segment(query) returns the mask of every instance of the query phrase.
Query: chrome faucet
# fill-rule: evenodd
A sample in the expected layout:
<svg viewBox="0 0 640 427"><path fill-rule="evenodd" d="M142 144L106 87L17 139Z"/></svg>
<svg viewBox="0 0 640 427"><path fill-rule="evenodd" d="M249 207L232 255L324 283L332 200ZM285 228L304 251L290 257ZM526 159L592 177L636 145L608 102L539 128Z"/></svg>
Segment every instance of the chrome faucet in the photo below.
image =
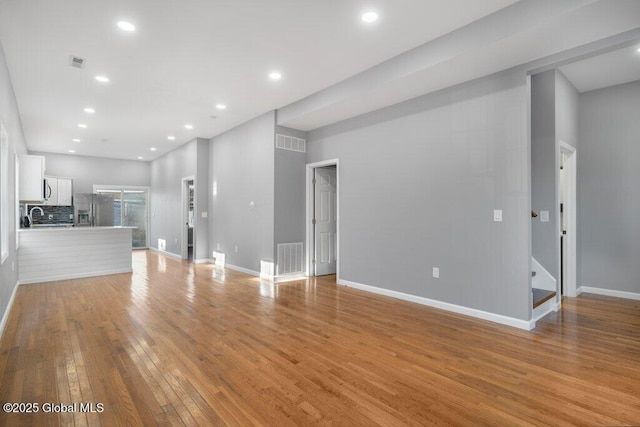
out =
<svg viewBox="0 0 640 427"><path fill-rule="evenodd" d="M33 211L36 210L36 209L40 211L42 217L43 215L44 217L44 212L42 208L38 206L35 206L31 208L29 212L29 219L32 225L33 223L33 217L32 219Z"/></svg>

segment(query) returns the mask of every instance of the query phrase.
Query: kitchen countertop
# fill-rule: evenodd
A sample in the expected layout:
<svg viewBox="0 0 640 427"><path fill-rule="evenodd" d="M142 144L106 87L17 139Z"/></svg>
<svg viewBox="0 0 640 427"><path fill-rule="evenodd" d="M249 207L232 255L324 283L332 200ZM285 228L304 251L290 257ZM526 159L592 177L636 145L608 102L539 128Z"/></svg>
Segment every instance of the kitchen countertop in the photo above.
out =
<svg viewBox="0 0 640 427"><path fill-rule="evenodd" d="M17 231L22 232L45 231L53 231L57 232L62 231L100 230L111 229L136 229L139 227L133 226L98 226L94 227L82 226L78 227L53 225L51 226L42 226L26 228L22 228Z"/></svg>

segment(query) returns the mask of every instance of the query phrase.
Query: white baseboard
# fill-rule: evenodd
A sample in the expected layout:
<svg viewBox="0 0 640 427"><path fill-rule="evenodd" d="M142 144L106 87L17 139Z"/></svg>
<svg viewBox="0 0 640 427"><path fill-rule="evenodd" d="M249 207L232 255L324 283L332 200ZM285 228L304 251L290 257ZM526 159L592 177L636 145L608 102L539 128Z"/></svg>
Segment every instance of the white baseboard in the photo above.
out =
<svg viewBox="0 0 640 427"><path fill-rule="evenodd" d="M588 293L606 296L628 299L636 300L640 300L640 293L635 293L623 291L613 290L600 288L581 286L576 293L578 295L581 293Z"/></svg>
<svg viewBox="0 0 640 427"><path fill-rule="evenodd" d="M298 273L300 274L295 274L285 275L275 276L273 280L275 284L276 283L281 283L299 280L307 279L307 276L303 273Z"/></svg>
<svg viewBox="0 0 640 427"><path fill-rule="evenodd" d="M535 321L527 321L497 314L444 302L390 290L362 284L341 279L337 279L337 284L399 299L428 306L493 322L525 330L532 330L535 326Z"/></svg>
<svg viewBox="0 0 640 427"><path fill-rule="evenodd" d="M556 280L536 259L532 257L531 259L532 263L532 271L536 271L536 276L532 278L532 286L538 289L553 291L557 291L557 284Z"/></svg>
<svg viewBox="0 0 640 427"><path fill-rule="evenodd" d="M192 262L194 262L194 264L203 264L211 262L211 260L207 259L196 259Z"/></svg>
<svg viewBox="0 0 640 427"><path fill-rule="evenodd" d="M55 276L42 277L34 279L19 280L17 284L21 285L37 283L43 283L62 280L66 280L84 278L117 274L128 273L132 273L132 268L125 268L121 269L117 269L83 273L71 274L67 274Z"/></svg>
<svg viewBox="0 0 640 427"><path fill-rule="evenodd" d="M241 267L229 264L226 264L225 267L233 270L257 277L259 277L260 273L256 271L251 270Z"/></svg>
<svg viewBox="0 0 640 427"><path fill-rule="evenodd" d="M182 260L182 257L179 255L166 251L161 250L153 247L150 248L151 251L160 253L168 256L171 257Z"/></svg>
<svg viewBox="0 0 640 427"><path fill-rule="evenodd" d="M16 282L10 298L4 313L1 321L0 322L0 340L3 336L4 332L8 318L14 302L15 297L19 284L20 283Z"/></svg>
<svg viewBox="0 0 640 427"><path fill-rule="evenodd" d="M548 314L552 312L557 312L559 308L557 303L555 302L554 297L539 306L533 309L532 318L532 322L536 322Z"/></svg>

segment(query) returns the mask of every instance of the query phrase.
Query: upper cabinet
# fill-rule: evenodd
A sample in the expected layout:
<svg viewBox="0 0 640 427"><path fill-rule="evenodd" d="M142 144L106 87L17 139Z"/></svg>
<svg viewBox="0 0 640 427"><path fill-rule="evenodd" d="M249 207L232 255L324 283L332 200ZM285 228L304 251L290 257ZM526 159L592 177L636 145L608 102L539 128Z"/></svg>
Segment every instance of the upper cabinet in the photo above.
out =
<svg viewBox="0 0 640 427"><path fill-rule="evenodd" d="M58 178L58 205L71 206L72 204L72 199L73 189L72 178Z"/></svg>
<svg viewBox="0 0 640 427"><path fill-rule="evenodd" d="M45 176L44 181L44 194L45 198L44 205L49 205L68 206L72 205L72 179L59 177Z"/></svg>
<svg viewBox="0 0 640 427"><path fill-rule="evenodd" d="M19 200L32 203L41 203L44 199L43 185L45 166L45 158L42 156L28 155L18 155L19 169Z"/></svg>

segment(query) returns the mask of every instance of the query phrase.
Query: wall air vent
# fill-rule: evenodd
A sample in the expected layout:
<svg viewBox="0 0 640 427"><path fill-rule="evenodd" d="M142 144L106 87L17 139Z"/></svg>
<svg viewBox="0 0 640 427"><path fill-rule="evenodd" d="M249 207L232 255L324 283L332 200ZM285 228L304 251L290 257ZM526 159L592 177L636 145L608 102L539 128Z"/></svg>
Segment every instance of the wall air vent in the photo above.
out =
<svg viewBox="0 0 640 427"><path fill-rule="evenodd" d="M303 272L303 242L293 243L277 244L277 275L294 274Z"/></svg>
<svg viewBox="0 0 640 427"><path fill-rule="evenodd" d="M81 69L83 68L85 63L85 59L72 55L70 55L69 60L69 65L73 67Z"/></svg>
<svg viewBox="0 0 640 427"><path fill-rule="evenodd" d="M304 139L289 136L280 134L276 134L276 148L281 149L305 153L306 151L306 140Z"/></svg>

